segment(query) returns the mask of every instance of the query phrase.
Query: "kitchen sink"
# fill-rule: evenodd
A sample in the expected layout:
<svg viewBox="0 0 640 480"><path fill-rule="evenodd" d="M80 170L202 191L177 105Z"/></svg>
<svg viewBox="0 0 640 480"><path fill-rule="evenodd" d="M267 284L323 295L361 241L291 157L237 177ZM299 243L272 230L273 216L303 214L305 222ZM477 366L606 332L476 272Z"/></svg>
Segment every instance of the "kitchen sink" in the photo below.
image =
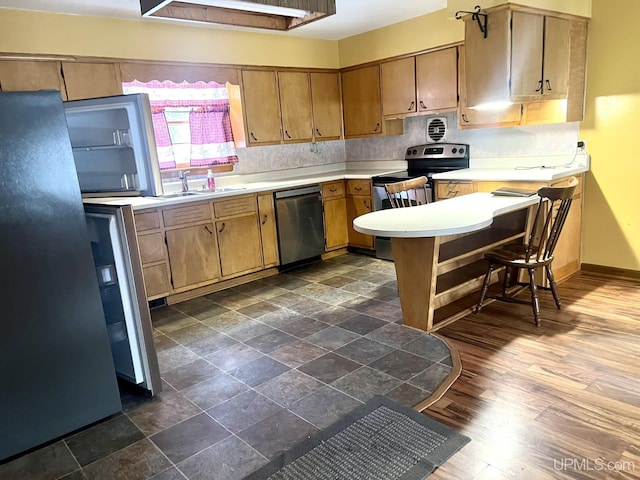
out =
<svg viewBox="0 0 640 480"><path fill-rule="evenodd" d="M194 196L201 195L205 193L208 193L208 191L204 191L200 192L196 191L190 191L186 192L181 192L169 194L166 194L158 198L161 198L165 199L181 197L190 196Z"/></svg>

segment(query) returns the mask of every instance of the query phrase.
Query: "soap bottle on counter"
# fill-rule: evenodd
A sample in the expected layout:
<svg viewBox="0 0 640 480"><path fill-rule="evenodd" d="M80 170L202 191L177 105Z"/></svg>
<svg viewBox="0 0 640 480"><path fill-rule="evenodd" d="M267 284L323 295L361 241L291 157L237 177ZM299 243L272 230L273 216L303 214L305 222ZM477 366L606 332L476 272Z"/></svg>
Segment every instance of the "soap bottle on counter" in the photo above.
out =
<svg viewBox="0 0 640 480"><path fill-rule="evenodd" d="M208 169L207 172L207 187L210 191L211 190L215 189L215 180L214 175L211 169Z"/></svg>

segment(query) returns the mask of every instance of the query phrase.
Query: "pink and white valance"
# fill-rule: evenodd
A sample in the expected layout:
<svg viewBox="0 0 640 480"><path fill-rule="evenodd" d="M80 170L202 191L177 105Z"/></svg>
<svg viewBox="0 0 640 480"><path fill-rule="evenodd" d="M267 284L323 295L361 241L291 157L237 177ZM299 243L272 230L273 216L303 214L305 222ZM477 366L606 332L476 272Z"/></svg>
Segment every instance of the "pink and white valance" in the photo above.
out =
<svg viewBox="0 0 640 480"><path fill-rule="evenodd" d="M190 166L201 167L216 165L235 164L238 160L235 150L229 112L229 96L226 86L214 82L176 83L169 81L156 81L144 82L135 81L123 83L123 93L146 93L149 97L154 119L154 130L158 147L160 169L175 168L175 159L172 164L173 149L164 112L166 108L190 108L189 121L191 140Z"/></svg>

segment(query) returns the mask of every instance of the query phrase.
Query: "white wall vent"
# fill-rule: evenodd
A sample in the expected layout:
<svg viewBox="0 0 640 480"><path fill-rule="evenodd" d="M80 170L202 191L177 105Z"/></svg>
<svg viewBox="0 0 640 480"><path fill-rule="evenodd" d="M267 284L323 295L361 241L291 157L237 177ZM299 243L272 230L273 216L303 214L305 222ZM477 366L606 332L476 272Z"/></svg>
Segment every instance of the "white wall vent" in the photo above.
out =
<svg viewBox="0 0 640 480"><path fill-rule="evenodd" d="M427 119L427 143L435 143L446 140L447 130L447 118L440 116L438 117L431 117Z"/></svg>

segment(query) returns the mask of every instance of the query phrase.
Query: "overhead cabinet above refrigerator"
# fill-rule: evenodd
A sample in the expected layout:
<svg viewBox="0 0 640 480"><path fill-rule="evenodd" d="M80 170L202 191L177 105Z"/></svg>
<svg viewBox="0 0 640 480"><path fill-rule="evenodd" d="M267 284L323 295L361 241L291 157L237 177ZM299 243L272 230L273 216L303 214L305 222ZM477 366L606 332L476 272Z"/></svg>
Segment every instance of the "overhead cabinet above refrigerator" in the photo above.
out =
<svg viewBox="0 0 640 480"><path fill-rule="evenodd" d="M64 102L64 106L78 178L83 196L111 196L115 195L138 196L160 196L163 192L148 94L134 94Z"/></svg>

